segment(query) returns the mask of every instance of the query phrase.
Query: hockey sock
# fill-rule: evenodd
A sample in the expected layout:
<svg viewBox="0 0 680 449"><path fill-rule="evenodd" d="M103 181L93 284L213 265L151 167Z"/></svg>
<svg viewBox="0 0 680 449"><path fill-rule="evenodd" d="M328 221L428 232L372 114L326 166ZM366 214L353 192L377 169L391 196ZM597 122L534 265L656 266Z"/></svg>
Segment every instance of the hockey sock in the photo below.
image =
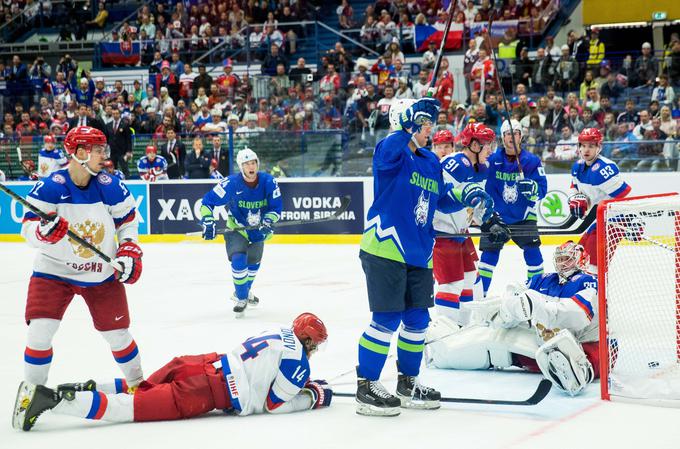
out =
<svg viewBox="0 0 680 449"><path fill-rule="evenodd" d="M248 276L247 255L244 253L237 253L232 256L231 264L233 281L237 298L241 300L247 299L249 286L248 285Z"/></svg>
<svg viewBox="0 0 680 449"><path fill-rule="evenodd" d="M28 327L27 339L27 343L24 354L24 362L25 380L36 385L44 385L47 381L53 355L52 340L60 324L59 320L41 318L31 320Z"/></svg>
<svg viewBox="0 0 680 449"><path fill-rule="evenodd" d="M120 329L109 331L102 331L101 333L105 340L109 343L115 360L118 364L126 379L128 385L132 387L138 385L143 379L143 374L141 364L141 358L136 343L133 338L128 329Z"/></svg>
<svg viewBox="0 0 680 449"><path fill-rule="evenodd" d="M425 334L430 320L428 309L410 309L403 312L402 317L403 324L399 331L397 347L397 351L399 370L404 374L410 376L418 376L424 349Z"/></svg>
<svg viewBox="0 0 680 449"><path fill-rule="evenodd" d="M524 257L527 267L527 274L528 280L537 275L543 274L543 258L539 247L528 247L524 249Z"/></svg>
<svg viewBox="0 0 680 449"><path fill-rule="evenodd" d="M461 308L459 312L459 324L464 325L468 324L470 317L470 311L464 308L464 304L473 301L474 294L473 291L474 283L478 276L476 270L474 271L466 272L464 273L463 288L462 288L459 300L461 305Z"/></svg>
<svg viewBox="0 0 680 449"><path fill-rule="evenodd" d="M52 410L55 414L60 414L95 420L102 420L114 422L130 422L134 421L134 396L126 394L106 394L100 391L86 392L75 392L75 398L71 400L63 399Z"/></svg>
<svg viewBox="0 0 680 449"><path fill-rule="evenodd" d="M435 304L438 314L446 316L457 322L459 318L460 300L463 284L462 278L461 280L439 285L437 292L435 295Z"/></svg>
<svg viewBox="0 0 680 449"><path fill-rule="evenodd" d="M99 383L98 381L96 390L103 393L108 394L129 393L129 388L126 379L122 378L115 378L113 383Z"/></svg>
<svg viewBox="0 0 680 449"><path fill-rule="evenodd" d="M260 262L256 264L249 264L247 268L248 268L247 277L247 286L249 292L251 288L258 271L260 266Z"/></svg>
<svg viewBox="0 0 680 449"><path fill-rule="evenodd" d="M478 269L482 284L483 288L484 296L486 296L490 286L492 280L493 272L495 268L498 263L500 255L500 251L484 251L481 256L479 264Z"/></svg>
<svg viewBox="0 0 680 449"><path fill-rule="evenodd" d="M371 381L378 380L388 354L392 335L399 325L402 315L398 312L373 312L373 320L361 337L359 341L358 355L359 363L358 371L360 375Z"/></svg>

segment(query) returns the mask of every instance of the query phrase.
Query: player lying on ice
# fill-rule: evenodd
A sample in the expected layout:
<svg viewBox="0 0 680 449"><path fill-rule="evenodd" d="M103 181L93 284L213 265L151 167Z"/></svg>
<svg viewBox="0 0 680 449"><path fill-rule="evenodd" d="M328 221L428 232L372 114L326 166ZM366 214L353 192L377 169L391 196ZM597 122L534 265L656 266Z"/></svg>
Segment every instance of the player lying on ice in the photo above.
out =
<svg viewBox="0 0 680 449"><path fill-rule="evenodd" d="M554 254L554 262L557 272L535 276L524 285L509 285L504 297L469 303L473 312L470 326L461 327L445 316L440 316L431 324L427 334L426 359L431 367L449 369L501 369L517 366L532 372L540 372L558 388L573 396L578 394L597 376L598 356L597 278L583 271L586 262L583 247L570 241L558 247Z"/></svg>
<svg viewBox="0 0 680 449"><path fill-rule="evenodd" d="M190 418L218 409L238 415L261 413L285 413L330 406L333 392L324 381L310 381L309 358L327 338L327 331L323 322L312 313L303 313L294 320L291 326L281 326L248 339L227 354L215 353L177 357L142 382L133 394L127 394L127 387L120 379L112 384L97 384L93 381L79 384L63 384L54 389L25 382L20 383L13 416L13 428L30 431L43 411L89 419L101 419L114 422L154 421Z"/></svg>

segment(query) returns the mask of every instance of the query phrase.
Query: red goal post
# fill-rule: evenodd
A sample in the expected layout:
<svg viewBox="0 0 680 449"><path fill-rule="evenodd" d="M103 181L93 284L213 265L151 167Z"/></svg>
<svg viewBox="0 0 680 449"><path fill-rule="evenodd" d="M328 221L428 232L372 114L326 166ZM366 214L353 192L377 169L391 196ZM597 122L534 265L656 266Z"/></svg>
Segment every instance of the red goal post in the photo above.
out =
<svg viewBox="0 0 680 449"><path fill-rule="evenodd" d="M597 207L597 240L601 398L607 400L613 399L662 405L680 406L680 193L665 193L603 201Z"/></svg>

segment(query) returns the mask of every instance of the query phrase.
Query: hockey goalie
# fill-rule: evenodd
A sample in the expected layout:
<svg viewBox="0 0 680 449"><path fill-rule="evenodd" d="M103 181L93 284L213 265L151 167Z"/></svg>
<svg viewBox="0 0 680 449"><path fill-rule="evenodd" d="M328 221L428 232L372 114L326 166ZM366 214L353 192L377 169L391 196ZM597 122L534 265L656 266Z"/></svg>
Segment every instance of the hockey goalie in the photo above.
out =
<svg viewBox="0 0 680 449"><path fill-rule="evenodd" d="M509 285L503 298L491 298L466 305L473 312L469 326L461 327L445 316L439 316L430 326L426 340L426 360L430 367L446 369L480 370L519 367L531 372L540 372L558 388L572 396L579 394L597 375L598 357L597 278L583 271L587 262L582 246L570 241L558 247L554 254L554 262L557 272L544 274L531 278L526 285Z"/></svg>

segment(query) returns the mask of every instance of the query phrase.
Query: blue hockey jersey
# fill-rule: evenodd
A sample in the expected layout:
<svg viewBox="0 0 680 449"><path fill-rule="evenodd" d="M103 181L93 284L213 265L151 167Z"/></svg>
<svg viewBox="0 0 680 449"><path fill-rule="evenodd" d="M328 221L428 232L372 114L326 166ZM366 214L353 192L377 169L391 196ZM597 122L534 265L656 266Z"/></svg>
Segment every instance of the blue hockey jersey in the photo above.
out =
<svg viewBox="0 0 680 449"><path fill-rule="evenodd" d="M517 184L519 173L516 157L507 157L504 148L500 147L488 158L489 169L485 188L494 201L494 208L499 214L505 223L512 224L525 220L536 220L537 201L529 200L519 193ZM547 181L544 169L538 156L525 150L520 152L519 158L522 164L524 178L536 181L538 185L538 200L544 198L547 192Z"/></svg>
<svg viewBox="0 0 680 449"><path fill-rule="evenodd" d="M362 237L360 246L363 251L373 255L421 267L432 267L432 254L434 243L434 235L433 220L435 208L448 213L460 210L464 207L454 194L452 185L444 182L441 165L436 155L430 151L422 148L413 153L408 146L412 136L405 131L395 131L379 142L373 155L374 193L374 200L367 214L367 225Z"/></svg>
<svg viewBox="0 0 680 449"><path fill-rule="evenodd" d="M208 210L211 214L216 206L225 206L228 212L227 225L230 229L241 227L259 225L265 217L276 223L280 218L282 207L282 201L279 187L274 177L265 172L258 172L258 181L255 187L249 187L240 173L234 174L221 180L213 189L206 193L202 200L202 204ZM258 230L238 231L252 242L257 242L265 240L269 234L264 233Z"/></svg>

